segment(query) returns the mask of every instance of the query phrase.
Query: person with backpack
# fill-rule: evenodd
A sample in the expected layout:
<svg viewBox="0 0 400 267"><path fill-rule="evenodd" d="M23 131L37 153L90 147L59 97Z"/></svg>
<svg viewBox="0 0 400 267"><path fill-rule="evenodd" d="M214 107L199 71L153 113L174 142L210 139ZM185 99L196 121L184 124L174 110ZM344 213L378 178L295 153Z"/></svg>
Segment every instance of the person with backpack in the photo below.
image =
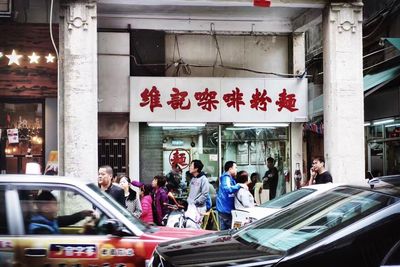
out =
<svg viewBox="0 0 400 267"><path fill-rule="evenodd" d="M207 210L207 201L209 201L209 183L208 179L202 170L204 166L200 160L193 160L190 164L189 170L192 177L189 186L189 195L187 199L188 205L188 209L185 216L191 218L198 226L200 228L204 215Z"/></svg>

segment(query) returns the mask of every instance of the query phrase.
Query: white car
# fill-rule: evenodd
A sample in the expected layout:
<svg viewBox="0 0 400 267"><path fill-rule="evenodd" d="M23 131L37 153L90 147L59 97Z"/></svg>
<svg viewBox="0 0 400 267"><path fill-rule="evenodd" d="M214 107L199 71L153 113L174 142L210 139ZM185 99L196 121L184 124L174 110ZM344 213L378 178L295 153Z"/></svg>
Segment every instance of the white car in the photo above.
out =
<svg viewBox="0 0 400 267"><path fill-rule="evenodd" d="M310 199L342 184L326 183L328 184L322 184L307 186L280 196L272 200L266 202L259 206L252 208L248 208L242 209L232 210L232 228L238 228L252 222L268 216L273 214L285 208L295 204L301 203Z"/></svg>

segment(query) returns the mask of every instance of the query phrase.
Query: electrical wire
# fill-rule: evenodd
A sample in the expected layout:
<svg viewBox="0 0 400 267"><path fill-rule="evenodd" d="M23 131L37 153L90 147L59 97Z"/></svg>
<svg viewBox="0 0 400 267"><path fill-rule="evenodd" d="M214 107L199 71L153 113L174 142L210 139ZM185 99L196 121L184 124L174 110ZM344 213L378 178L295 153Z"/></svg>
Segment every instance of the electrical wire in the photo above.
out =
<svg viewBox="0 0 400 267"><path fill-rule="evenodd" d="M363 39L367 39L374 35L376 32L376 31L380 29L380 28L389 16L389 15L395 11L395 8L394 8L398 1L399 0L393 0L390 6L386 8L386 12L383 12L383 14L379 16L381 16L382 17L379 23L378 24L368 35L364 36L363 35Z"/></svg>
<svg viewBox="0 0 400 267"><path fill-rule="evenodd" d="M54 0L51 0L50 6L49 23L50 38L56 54L57 66L57 115L58 119L57 126L57 150L59 154L60 152L60 121L60 105L61 101L60 94L60 66L59 55L57 47L55 43L53 35L52 26L53 10ZM61 159L63 159L63 155L59 155L58 160L59 158L58 165L58 171L59 175L63 175L64 173L64 169L62 165L61 167L60 160Z"/></svg>

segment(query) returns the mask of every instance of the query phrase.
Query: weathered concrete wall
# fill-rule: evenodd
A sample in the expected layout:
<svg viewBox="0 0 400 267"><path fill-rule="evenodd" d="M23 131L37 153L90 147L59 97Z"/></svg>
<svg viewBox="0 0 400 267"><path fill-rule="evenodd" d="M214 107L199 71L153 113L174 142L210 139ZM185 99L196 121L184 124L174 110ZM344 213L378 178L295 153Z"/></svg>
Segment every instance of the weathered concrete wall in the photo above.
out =
<svg viewBox="0 0 400 267"><path fill-rule="evenodd" d="M98 32L98 63L99 103L99 112L129 112L129 78L130 74L129 39L129 33Z"/></svg>
<svg viewBox="0 0 400 267"><path fill-rule="evenodd" d="M222 59L224 65L267 72L288 73L288 36L217 36L218 43ZM215 61L217 66L221 64L215 40L212 35L177 35L177 44L175 40L175 35L170 34L166 36L166 62L170 63L179 58L178 49L179 48L180 56L185 63L204 65L213 65ZM251 72L216 67L215 69L211 68L206 68L190 67L192 77L269 77L263 74L258 74ZM166 76L172 76L176 68L172 67L167 70ZM190 76L182 72L180 76Z"/></svg>

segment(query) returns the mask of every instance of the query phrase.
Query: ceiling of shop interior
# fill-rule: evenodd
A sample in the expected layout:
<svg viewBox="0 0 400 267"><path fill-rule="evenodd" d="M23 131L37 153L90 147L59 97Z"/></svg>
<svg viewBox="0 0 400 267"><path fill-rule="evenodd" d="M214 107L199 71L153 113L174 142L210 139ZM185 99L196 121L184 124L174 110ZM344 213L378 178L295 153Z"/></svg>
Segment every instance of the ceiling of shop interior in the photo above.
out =
<svg viewBox="0 0 400 267"><path fill-rule="evenodd" d="M253 7L253 0L98 0L98 7L99 21L103 18L147 19L182 20L206 20L246 22L280 23L283 25L294 24L296 20L301 20L307 17L310 12L320 12L327 1L319 0L271 0L271 8L259 7ZM132 23L134 28L136 23Z"/></svg>

